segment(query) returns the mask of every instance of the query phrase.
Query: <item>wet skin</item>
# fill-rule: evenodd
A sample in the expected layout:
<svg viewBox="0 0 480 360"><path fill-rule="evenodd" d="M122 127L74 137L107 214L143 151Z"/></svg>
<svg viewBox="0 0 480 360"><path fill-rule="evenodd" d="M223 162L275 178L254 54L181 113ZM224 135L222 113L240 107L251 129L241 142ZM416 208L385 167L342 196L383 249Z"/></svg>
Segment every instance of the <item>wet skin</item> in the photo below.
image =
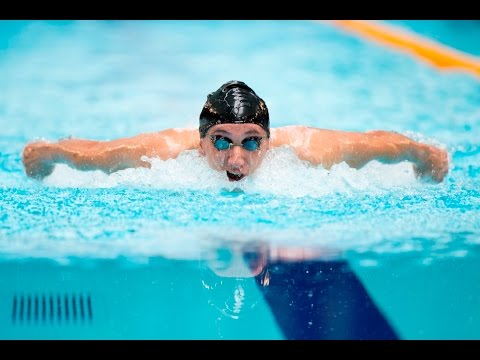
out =
<svg viewBox="0 0 480 360"><path fill-rule="evenodd" d="M238 181L251 174L260 166L270 146L266 133L259 125L253 124L219 124L210 128L205 137L200 140L199 153L207 158L208 163L212 169L226 172L227 176L230 181ZM221 136L232 140L234 144L241 144L244 139L251 137L262 137L259 149L255 151L250 151L245 149L241 146L232 146L226 150L219 150L215 148L210 136Z"/></svg>

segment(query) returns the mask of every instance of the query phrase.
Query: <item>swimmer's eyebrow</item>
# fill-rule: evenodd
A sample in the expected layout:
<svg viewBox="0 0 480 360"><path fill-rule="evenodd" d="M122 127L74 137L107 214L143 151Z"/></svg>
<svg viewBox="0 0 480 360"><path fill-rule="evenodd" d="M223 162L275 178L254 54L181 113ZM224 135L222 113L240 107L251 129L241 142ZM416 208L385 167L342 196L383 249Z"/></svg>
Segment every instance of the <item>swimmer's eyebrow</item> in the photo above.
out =
<svg viewBox="0 0 480 360"><path fill-rule="evenodd" d="M260 136L262 134L256 130L249 130L242 135L246 136L244 137L252 135L256 135ZM233 135L229 132L224 130L218 129L220 130L216 130L212 133L216 134L221 135Z"/></svg>

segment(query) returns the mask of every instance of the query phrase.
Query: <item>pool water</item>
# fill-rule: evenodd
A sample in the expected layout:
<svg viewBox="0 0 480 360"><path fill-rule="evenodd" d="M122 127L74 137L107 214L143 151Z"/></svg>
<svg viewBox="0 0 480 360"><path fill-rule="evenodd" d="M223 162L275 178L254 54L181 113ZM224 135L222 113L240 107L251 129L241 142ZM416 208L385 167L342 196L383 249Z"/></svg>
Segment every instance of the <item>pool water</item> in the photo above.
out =
<svg viewBox="0 0 480 360"><path fill-rule="evenodd" d="M0 219L0 339L86 338L105 339L298 339L367 338L434 339L480 339L480 277L478 273L480 233L480 129L480 79L460 71L443 73L409 56L364 40L319 21L0 21L0 33ZM415 180L410 163L391 165L372 162L359 171L340 163L329 170L299 162L288 149L271 150L260 170L240 183L229 183L223 174L214 173L196 152L187 152L174 160L151 159L152 169L129 169L108 175L98 171L81 172L60 164L42 183L25 177L20 155L25 143L38 138L54 140L68 136L104 140L174 127L195 127L207 94L232 79L245 81L268 103L272 127L297 124L351 131L392 130L448 149L452 169L443 183L435 184ZM392 21L477 56L476 41L468 42L450 21ZM259 275L244 265L264 258ZM480 25L465 22L470 34L480 35Z"/></svg>

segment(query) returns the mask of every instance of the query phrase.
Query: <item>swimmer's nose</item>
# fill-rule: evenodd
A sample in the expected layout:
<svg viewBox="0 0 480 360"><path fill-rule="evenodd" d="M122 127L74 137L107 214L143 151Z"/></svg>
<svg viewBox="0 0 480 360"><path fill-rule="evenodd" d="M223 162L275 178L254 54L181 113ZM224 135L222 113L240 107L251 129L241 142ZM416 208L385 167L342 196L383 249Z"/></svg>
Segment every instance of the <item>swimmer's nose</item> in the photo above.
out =
<svg viewBox="0 0 480 360"><path fill-rule="evenodd" d="M245 164L244 149L240 146L232 146L229 150L228 158L227 161L227 165L231 167L239 169L240 168Z"/></svg>

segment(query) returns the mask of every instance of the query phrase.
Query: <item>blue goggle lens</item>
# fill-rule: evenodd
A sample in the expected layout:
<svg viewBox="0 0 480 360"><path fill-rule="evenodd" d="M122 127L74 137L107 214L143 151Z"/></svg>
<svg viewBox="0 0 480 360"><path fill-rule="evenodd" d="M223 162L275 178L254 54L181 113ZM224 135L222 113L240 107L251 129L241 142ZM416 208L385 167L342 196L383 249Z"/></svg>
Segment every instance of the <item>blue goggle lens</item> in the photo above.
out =
<svg viewBox="0 0 480 360"><path fill-rule="evenodd" d="M243 140L241 144L235 144L229 139L225 137L219 136L212 136L211 139L216 149L221 151L224 150L228 150L232 146L241 145L245 150L250 151L258 151L262 137L250 137Z"/></svg>
<svg viewBox="0 0 480 360"><path fill-rule="evenodd" d="M226 150L230 148L230 144L232 143L228 142L225 138L219 138L214 141L214 145L217 150Z"/></svg>
<svg viewBox="0 0 480 360"><path fill-rule="evenodd" d="M258 140L250 138L243 141L242 144L243 148L244 148L249 151L255 151L259 149L260 145L260 140Z"/></svg>

